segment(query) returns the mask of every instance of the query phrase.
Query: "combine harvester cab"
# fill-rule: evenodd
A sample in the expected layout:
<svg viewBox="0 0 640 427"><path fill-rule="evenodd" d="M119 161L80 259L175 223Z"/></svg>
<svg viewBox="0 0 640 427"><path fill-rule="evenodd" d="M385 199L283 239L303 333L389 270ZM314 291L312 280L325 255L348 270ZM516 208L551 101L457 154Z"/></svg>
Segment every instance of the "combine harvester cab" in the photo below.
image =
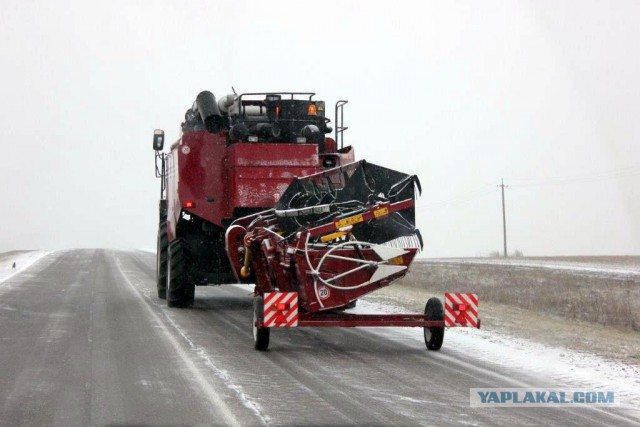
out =
<svg viewBox="0 0 640 427"><path fill-rule="evenodd" d="M415 189L421 190L417 177L361 161L294 180L280 198L275 208L236 220L227 230L226 241L230 263L239 282L255 283L253 327L255 349L264 350L269 346L270 327L352 327L407 326L424 328L425 344L429 350L438 350L442 346L445 326L466 326L479 327L477 295L471 294L445 294L445 307L437 297L427 301L424 314L354 314L343 311L355 306L357 299L403 277L423 243L419 231L415 227Z"/></svg>

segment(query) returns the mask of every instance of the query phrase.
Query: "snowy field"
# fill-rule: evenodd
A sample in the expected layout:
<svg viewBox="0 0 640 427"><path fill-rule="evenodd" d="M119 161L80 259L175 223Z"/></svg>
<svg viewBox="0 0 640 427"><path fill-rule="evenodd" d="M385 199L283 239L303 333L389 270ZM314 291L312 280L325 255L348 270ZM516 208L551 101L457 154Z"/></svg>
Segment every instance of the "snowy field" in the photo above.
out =
<svg viewBox="0 0 640 427"><path fill-rule="evenodd" d="M46 251L27 251L23 252L12 252L0 254L0 284L4 282L16 274L21 272L43 257L51 252ZM12 266L15 262L15 268Z"/></svg>
<svg viewBox="0 0 640 427"><path fill-rule="evenodd" d="M586 321L605 326L611 326L640 331L640 256L610 256L606 257L503 258L459 258L419 260L411 265L411 272L399 283L415 288L433 291L462 290L482 295L484 301L512 306L560 317L569 320Z"/></svg>
<svg viewBox="0 0 640 427"><path fill-rule="evenodd" d="M640 278L640 257L632 256L634 257L569 257L547 258L457 258L431 259L420 259L416 260L417 263L448 264L462 264L508 266L518 268L535 268L582 273L597 275L609 275L624 276L632 278Z"/></svg>

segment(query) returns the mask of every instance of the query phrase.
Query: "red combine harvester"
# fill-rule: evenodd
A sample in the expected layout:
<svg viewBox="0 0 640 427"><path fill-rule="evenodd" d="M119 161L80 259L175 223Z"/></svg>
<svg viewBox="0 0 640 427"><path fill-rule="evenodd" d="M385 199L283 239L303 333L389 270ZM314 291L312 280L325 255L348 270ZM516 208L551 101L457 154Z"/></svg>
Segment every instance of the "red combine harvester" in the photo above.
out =
<svg viewBox="0 0 640 427"><path fill-rule="evenodd" d="M243 283L255 283L253 327L255 349L266 350L269 344L269 332L271 327L386 326L423 327L427 349L438 350L442 345L445 326L480 326L477 295L473 294L445 294L445 305L437 298L428 299L424 314L355 314L345 310L355 307L357 299L404 276L422 244L420 233L415 227L415 190L421 188L417 177L362 161L355 162L352 147L343 147L343 108L347 101L337 101L335 109L336 124L335 139L324 136L333 131L325 114L325 102L312 99L315 94L294 92L233 94L217 100L210 91L200 93L185 115L181 138L171 146L169 153L163 154L164 132L156 129L153 146L156 151L156 175L162 179L157 254L157 286L159 298L166 298L169 307L187 307L193 304L196 285Z"/></svg>

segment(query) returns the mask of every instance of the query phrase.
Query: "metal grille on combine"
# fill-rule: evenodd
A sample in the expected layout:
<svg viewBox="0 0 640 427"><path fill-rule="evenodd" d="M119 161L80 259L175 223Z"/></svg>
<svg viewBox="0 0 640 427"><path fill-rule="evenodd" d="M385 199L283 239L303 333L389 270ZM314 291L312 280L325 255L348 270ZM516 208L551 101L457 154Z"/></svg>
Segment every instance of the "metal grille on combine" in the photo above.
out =
<svg viewBox="0 0 640 427"><path fill-rule="evenodd" d="M264 327L296 327L298 324L298 296L297 292L273 292L264 294Z"/></svg>
<svg viewBox="0 0 640 427"><path fill-rule="evenodd" d="M452 293L445 293L445 326L449 327L458 326L468 326L476 328L478 325L478 299L476 294Z"/></svg>

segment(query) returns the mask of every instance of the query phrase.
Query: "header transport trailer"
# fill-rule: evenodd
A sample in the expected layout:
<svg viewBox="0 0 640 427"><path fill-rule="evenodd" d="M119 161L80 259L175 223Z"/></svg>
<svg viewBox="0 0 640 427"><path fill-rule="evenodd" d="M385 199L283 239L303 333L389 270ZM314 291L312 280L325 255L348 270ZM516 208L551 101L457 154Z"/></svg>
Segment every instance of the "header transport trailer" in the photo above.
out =
<svg viewBox="0 0 640 427"><path fill-rule="evenodd" d="M255 283L253 323L254 347L259 350L267 350L271 327L384 326L423 327L427 349L438 350L442 346L445 325L480 327L477 296L473 294L445 294L445 305L437 298L430 298L422 314L355 314L348 311L360 297L388 285L404 276L423 242L415 223L415 191L421 192L418 177L355 159L353 147L343 145L343 108L347 101L337 101L335 108L335 138L327 137L333 131L325 114L325 103L314 99L314 92L280 92L229 94L217 100L211 92L203 91L186 113L181 136L164 154L164 131L154 131L153 147L156 153L156 176L161 178L157 248L157 296L166 300L169 307L188 307L193 304L196 285Z"/></svg>

